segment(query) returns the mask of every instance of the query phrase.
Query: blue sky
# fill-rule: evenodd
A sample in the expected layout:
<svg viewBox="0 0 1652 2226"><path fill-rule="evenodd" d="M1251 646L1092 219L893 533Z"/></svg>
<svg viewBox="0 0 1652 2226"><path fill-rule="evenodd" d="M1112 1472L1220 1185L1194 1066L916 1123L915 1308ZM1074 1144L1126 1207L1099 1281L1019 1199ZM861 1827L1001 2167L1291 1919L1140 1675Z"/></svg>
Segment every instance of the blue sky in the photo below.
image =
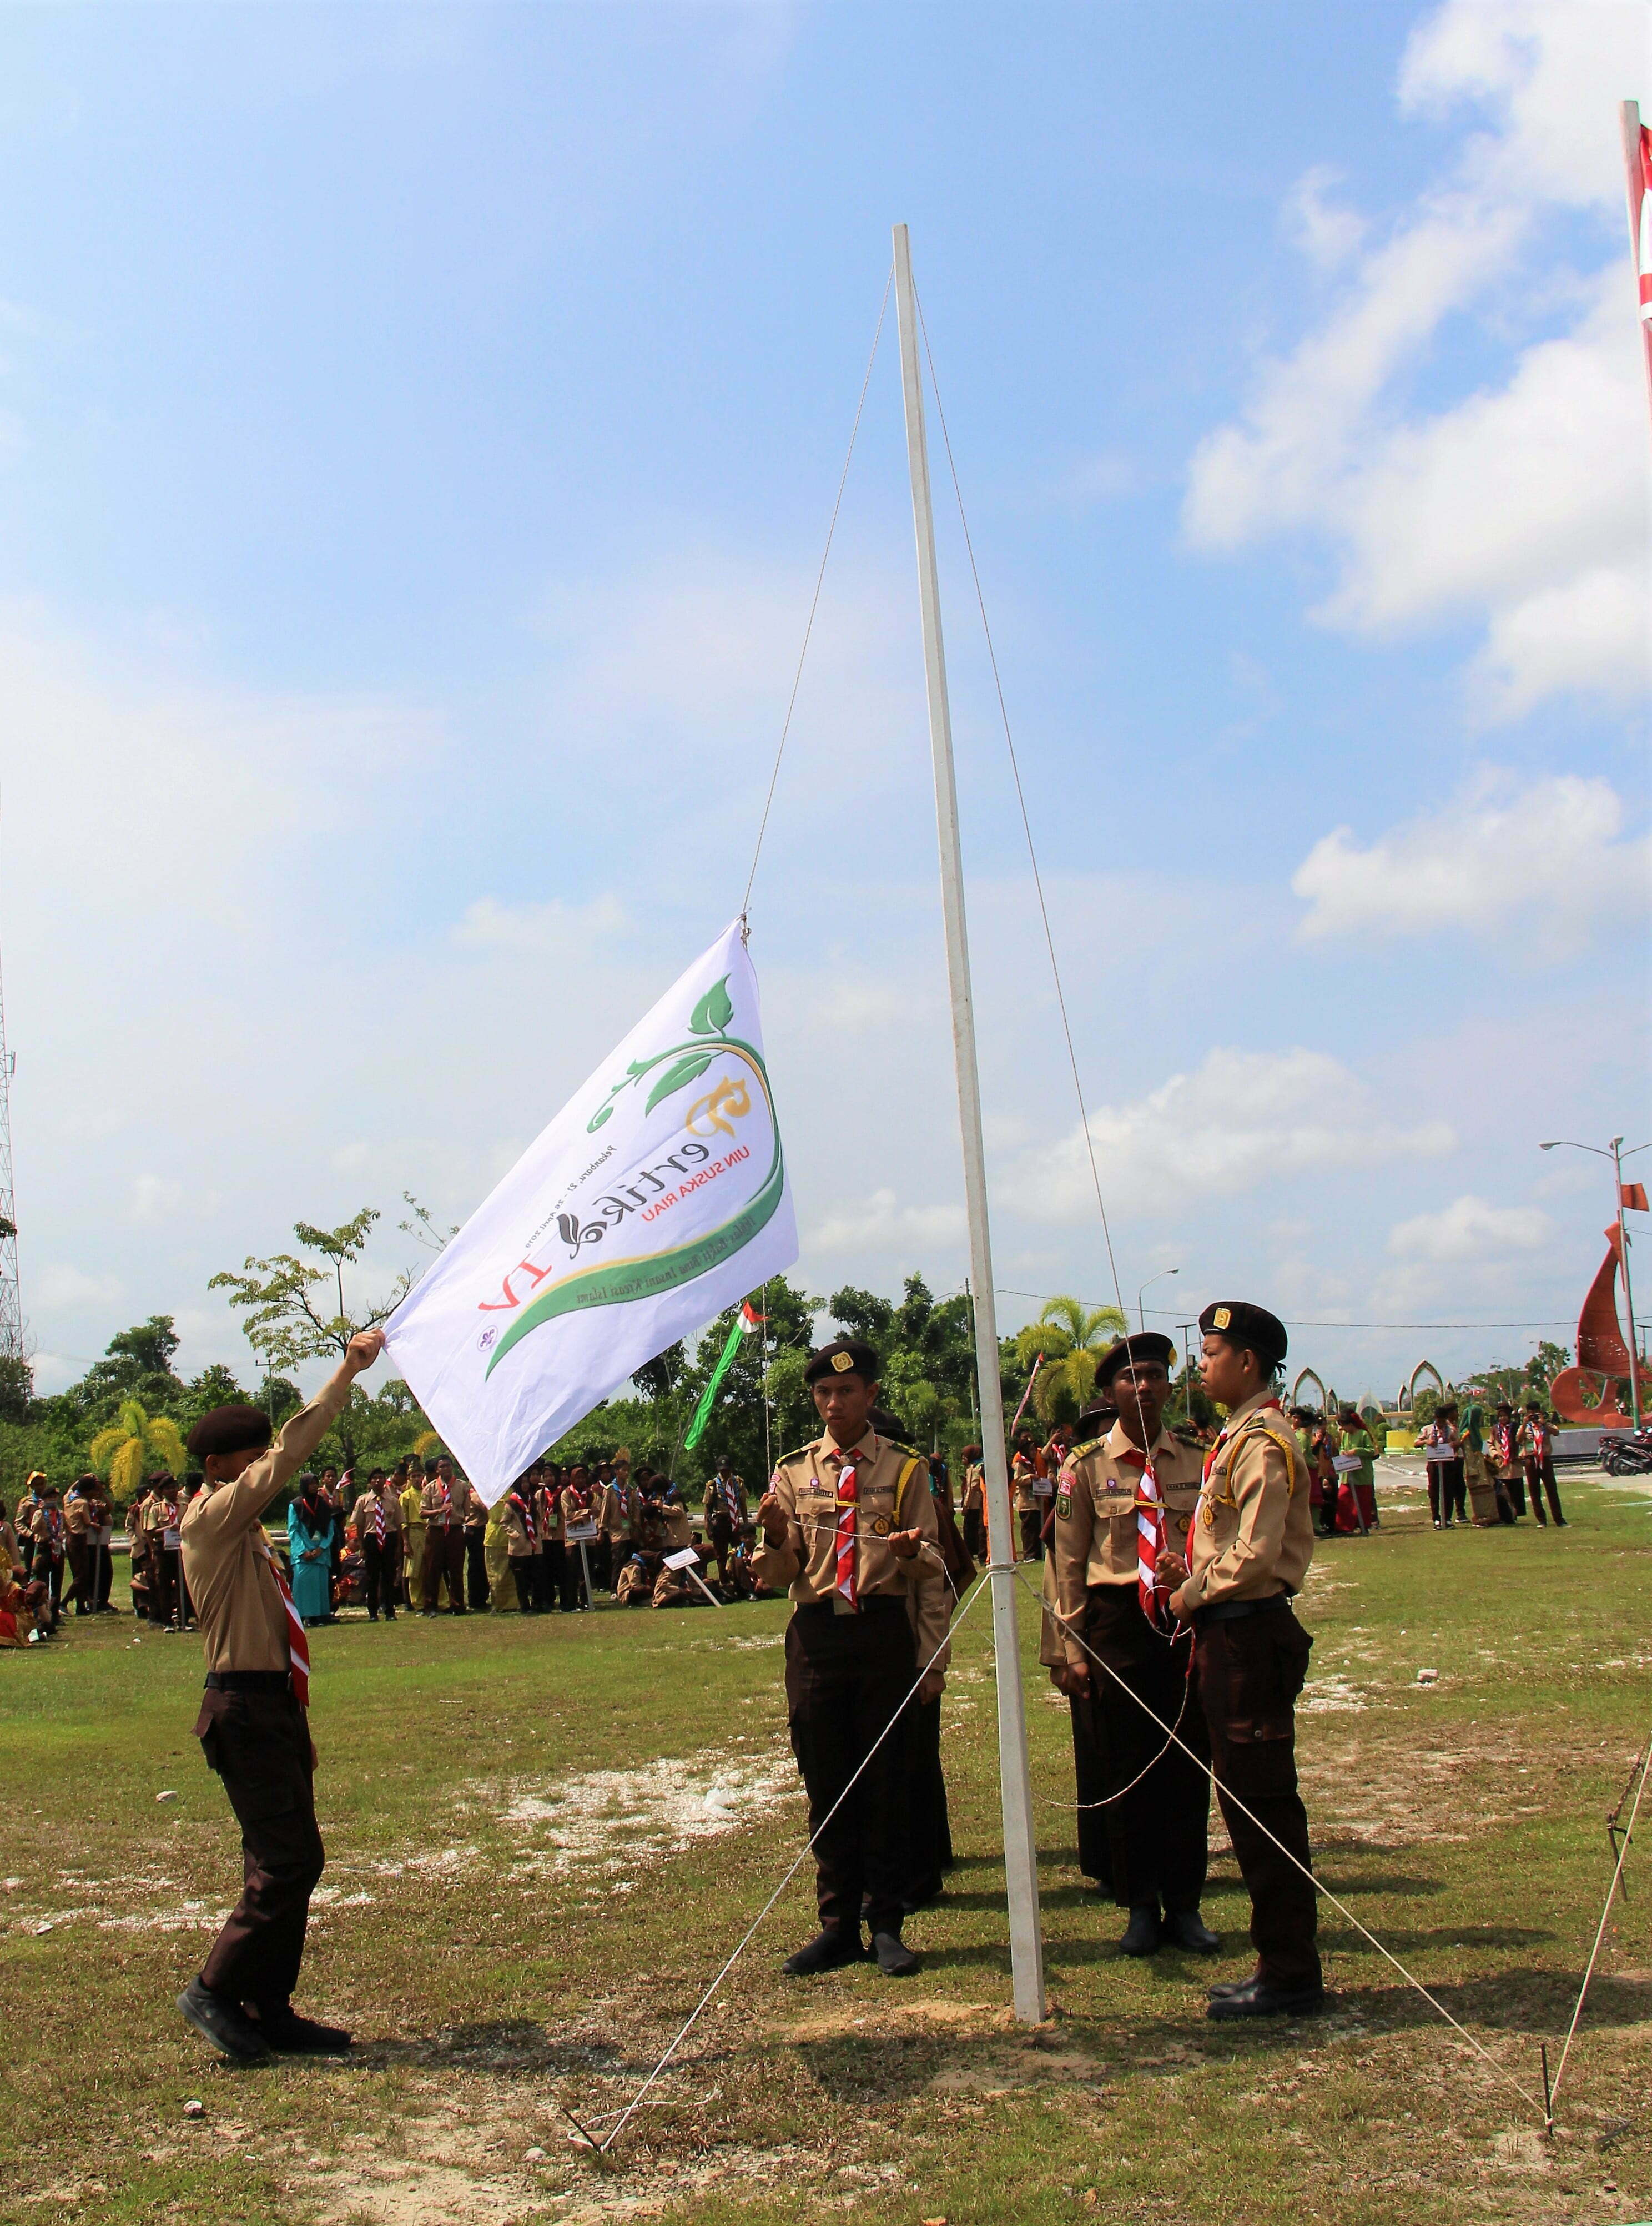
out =
<svg viewBox="0 0 1652 2226"><path fill-rule="evenodd" d="M0 894L25 1300L48 1389L151 1310L179 1316L188 1366L245 1352L206 1279L286 1231L414 1191L456 1219L737 904L887 265L889 223L907 220L1026 775L1126 1287L1173 1263L1175 1297L1256 1296L1304 1325L1573 1320L1611 1203L1599 1161L1536 1153L1541 1136L1647 1136L1647 418L1625 238L1616 101L1652 92L1638 8L1450 0L1443 7L11 9L0 20ZM811 1288L965 1272L893 318L884 333L752 913ZM1110 1293L956 519L941 540L1006 1321L1038 1310L1025 1292ZM1293 1352L1349 1388L1529 1347L1527 1332L1302 1327Z"/></svg>

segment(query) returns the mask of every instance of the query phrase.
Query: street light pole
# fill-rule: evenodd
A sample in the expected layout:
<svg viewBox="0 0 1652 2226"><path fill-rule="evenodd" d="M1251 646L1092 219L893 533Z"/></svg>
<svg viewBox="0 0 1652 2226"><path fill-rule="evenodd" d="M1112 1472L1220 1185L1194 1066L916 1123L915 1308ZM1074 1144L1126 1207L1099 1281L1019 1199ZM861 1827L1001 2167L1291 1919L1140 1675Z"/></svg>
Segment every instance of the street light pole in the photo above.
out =
<svg viewBox="0 0 1652 2226"><path fill-rule="evenodd" d="M1153 1275L1149 1277L1138 1292L1138 1313L1140 1328L1145 1334L1145 1313L1143 1301L1145 1291L1153 1282L1164 1277L1179 1274L1179 1267L1172 1267L1159 1271Z"/></svg>
<svg viewBox="0 0 1652 2226"><path fill-rule="evenodd" d="M1185 1381L1185 1402L1186 1421L1191 1427L1192 1421L1191 1403L1191 1378L1193 1364L1192 1338L1197 1323L1188 1322L1179 1326L1184 1342Z"/></svg>
<svg viewBox="0 0 1652 2226"><path fill-rule="evenodd" d="M1595 1147L1571 1140L1548 1140L1539 1146L1545 1153L1558 1148L1579 1148L1611 1160L1614 1169L1614 1223L1617 1232L1617 1257L1623 1270L1625 1307L1629 1320L1630 1379L1632 1424L1638 1433L1642 1421L1639 1382L1639 1364L1630 1261L1630 1241L1623 1223L1622 1161L1652 1148L1652 1142L1633 1148L1627 1154L1622 1150L1623 1136L1614 1136L1607 1148Z"/></svg>

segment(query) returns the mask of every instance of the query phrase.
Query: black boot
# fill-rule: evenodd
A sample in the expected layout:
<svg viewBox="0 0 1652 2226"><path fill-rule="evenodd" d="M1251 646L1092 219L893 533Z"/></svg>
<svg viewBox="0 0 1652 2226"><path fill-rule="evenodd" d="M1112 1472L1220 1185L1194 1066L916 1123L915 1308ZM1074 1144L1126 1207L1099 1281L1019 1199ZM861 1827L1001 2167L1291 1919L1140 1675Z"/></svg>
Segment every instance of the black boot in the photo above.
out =
<svg viewBox="0 0 1652 2226"><path fill-rule="evenodd" d="M1145 1957L1153 1955L1161 1943L1161 1935L1157 1903L1131 1905L1128 1925L1120 1943L1121 1953L1135 1957Z"/></svg>
<svg viewBox="0 0 1652 2226"><path fill-rule="evenodd" d="M880 1973L885 1976L899 1977L912 1975L918 1970L921 1960L918 1954L905 1944L899 1931L881 1930L874 1934L873 1954Z"/></svg>
<svg viewBox="0 0 1652 2226"><path fill-rule="evenodd" d="M1166 1911L1164 1921L1164 1935L1169 1943L1196 1954L1208 1955L1218 1952L1221 1943L1218 1937L1202 1922L1198 1908L1189 1910Z"/></svg>
<svg viewBox="0 0 1652 2226"><path fill-rule="evenodd" d="M177 2007L187 2020L229 2060L247 2064L266 2060L271 2051L256 2025L247 2017L241 2006L212 1992L197 1975L177 1999Z"/></svg>
<svg viewBox="0 0 1652 2226"><path fill-rule="evenodd" d="M1212 1996L1207 2006L1207 2018L1220 2021L1268 2016L1300 2016L1318 2013L1325 2007L1325 1995L1322 1986L1288 1989L1276 1988L1258 1976L1231 1993Z"/></svg>
<svg viewBox="0 0 1652 2226"><path fill-rule="evenodd" d="M343 2054L350 2050L353 2038L347 2031L316 2022L294 2012L289 2003L259 2007L256 2029L270 2047L281 2053L315 2054Z"/></svg>
<svg viewBox="0 0 1652 2226"><path fill-rule="evenodd" d="M782 1964L783 1974L791 1976L807 1976L831 1970L865 1958L858 1924L852 1933L842 1928L828 1926Z"/></svg>

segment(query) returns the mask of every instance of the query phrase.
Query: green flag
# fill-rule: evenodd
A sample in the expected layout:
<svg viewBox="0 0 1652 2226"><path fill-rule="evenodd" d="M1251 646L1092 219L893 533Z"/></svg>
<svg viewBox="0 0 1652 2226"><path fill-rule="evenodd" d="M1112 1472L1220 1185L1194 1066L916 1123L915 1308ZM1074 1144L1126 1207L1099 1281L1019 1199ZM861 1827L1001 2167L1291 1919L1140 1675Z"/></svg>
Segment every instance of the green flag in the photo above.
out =
<svg viewBox="0 0 1652 2226"><path fill-rule="evenodd" d="M755 1314L748 1300L742 1303L715 1366L697 1405L683 1443L683 1452L692 1452L700 1441L708 1423L721 1385L744 1336L757 1332L765 1318Z"/></svg>

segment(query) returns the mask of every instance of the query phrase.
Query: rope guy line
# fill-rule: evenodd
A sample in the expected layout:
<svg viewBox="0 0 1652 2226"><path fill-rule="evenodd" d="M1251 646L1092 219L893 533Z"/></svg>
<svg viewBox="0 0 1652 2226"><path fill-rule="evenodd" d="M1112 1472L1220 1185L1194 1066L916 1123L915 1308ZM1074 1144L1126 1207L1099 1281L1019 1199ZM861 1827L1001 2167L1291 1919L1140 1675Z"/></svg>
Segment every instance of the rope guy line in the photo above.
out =
<svg viewBox="0 0 1652 2226"><path fill-rule="evenodd" d="M1553 2130L1552 2101L1558 2094L1575 2037L1579 2028L1587 1994L1598 1957L1611 1907L1619 1889L1639 1807L1646 1786L1649 1770L1652 1770L1652 1741L1649 1741L1622 1847L1618 1851L1606 1898L1558 2066L1549 2092L1548 2129Z"/></svg>
<svg viewBox="0 0 1652 2226"><path fill-rule="evenodd" d="M919 1671L918 1676L828 1813L781 1878L778 1884L708 1987L654 2068L602 2142L591 2144L596 2154L605 2154L658 2080L781 1896L843 1804L894 1726L901 1720L925 1677L983 1592L988 1571L982 1570L950 1623L946 1634Z"/></svg>
<svg viewBox="0 0 1652 2226"><path fill-rule="evenodd" d="M1210 1763L1203 1759L1173 1731L1167 1737L1200 1768L1219 1796L1243 1816L1306 1878L1315 1892L1338 1911L1476 2051L1497 2076L1547 2123L1549 2112L1488 2051L1316 1875L1306 1866L1217 1778ZM1064 1636L1072 1636L1089 1656L1162 1727L1162 1720L1079 1633L1055 1618ZM1015 1574L1039 1603L1042 1613L1052 1613L1018 1565Z"/></svg>
<svg viewBox="0 0 1652 2226"><path fill-rule="evenodd" d="M778 747L765 801L740 914L742 922L746 917L794 712L851 462L893 280L893 264L892 260L853 423L848 448L835 499Z"/></svg>
<svg viewBox="0 0 1652 2226"><path fill-rule="evenodd" d="M1118 1309L1128 1326L1084 1096L1082 1084L1058 961L994 642L923 310L914 283L913 292L937 410L955 494L994 684L1021 822L1026 844L1068 1056Z"/></svg>

